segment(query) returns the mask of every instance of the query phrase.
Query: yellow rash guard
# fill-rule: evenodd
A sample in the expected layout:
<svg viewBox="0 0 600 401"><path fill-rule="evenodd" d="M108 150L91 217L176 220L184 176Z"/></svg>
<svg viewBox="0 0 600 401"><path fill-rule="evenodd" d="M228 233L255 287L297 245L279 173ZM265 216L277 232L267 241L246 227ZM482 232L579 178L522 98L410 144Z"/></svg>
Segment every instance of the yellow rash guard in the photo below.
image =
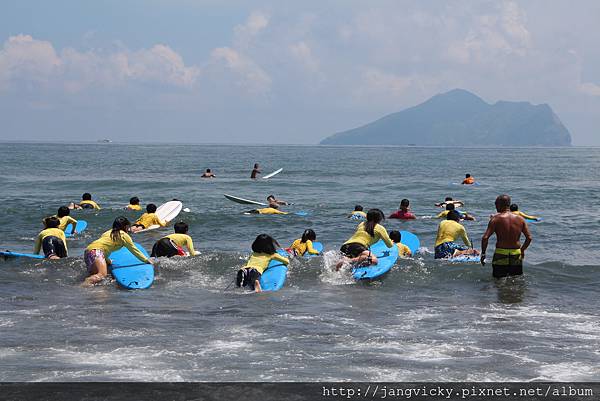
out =
<svg viewBox="0 0 600 401"><path fill-rule="evenodd" d="M382 225L377 224L374 229L374 236L372 237L365 229L365 222L361 222L357 227L356 231L352 237L343 244L356 243L363 245L368 248L373 244L380 240L383 240L388 248L393 246L394 243L392 241L389 237L386 229Z"/></svg>
<svg viewBox="0 0 600 401"><path fill-rule="evenodd" d="M145 213L133 224L136 225L141 225L145 227L146 228L148 228L153 225L158 225L162 227L166 226L166 222L161 220L156 213Z"/></svg>
<svg viewBox="0 0 600 401"><path fill-rule="evenodd" d="M362 211L354 211L349 215L359 216L366 219L366 212Z"/></svg>
<svg viewBox="0 0 600 401"><path fill-rule="evenodd" d="M69 224L72 224L74 229L76 226L77 222L78 221L73 218L69 216L57 217L59 216L55 215L50 217L55 217L59 219L60 223L58 228L64 231Z"/></svg>
<svg viewBox="0 0 600 401"><path fill-rule="evenodd" d="M272 254L260 253L252 253L245 267L248 268L253 268L257 270L261 274L266 270L271 260L276 260L286 265L290 263L288 259L276 253Z"/></svg>
<svg viewBox="0 0 600 401"><path fill-rule="evenodd" d="M83 200L79 202L79 206L87 204L92 206L94 210L95 209L99 210L101 209L97 203L91 200Z"/></svg>
<svg viewBox="0 0 600 401"><path fill-rule="evenodd" d="M457 238L461 237L466 245L471 248L471 243L467 235L465 228L460 224L452 220L445 220L440 222L438 230L436 239L435 246L448 242L455 242Z"/></svg>
<svg viewBox="0 0 600 401"><path fill-rule="evenodd" d="M64 231L59 228L48 228L41 231L38 235L35 242L34 249L34 254L38 254L41 250L42 242L45 238L50 236L54 236L62 240L66 251L67 249L67 243Z"/></svg>
<svg viewBox="0 0 600 401"><path fill-rule="evenodd" d="M112 239L111 234L112 230L108 230L102 234L100 238L94 241L86 247L86 251L97 249L102 251L107 259L111 253L125 246L136 258L145 263L148 263L148 259L145 256L134 244L129 234L123 231L120 231L120 237L116 241Z"/></svg>
<svg viewBox="0 0 600 401"><path fill-rule="evenodd" d="M271 207L266 207L268 208L257 209L257 210L259 213L260 214L288 214L287 212L283 212Z"/></svg>
<svg viewBox="0 0 600 401"><path fill-rule="evenodd" d="M524 219L537 220L539 218L534 216L528 215L520 211L513 211L512 213L519 216L523 217Z"/></svg>
<svg viewBox="0 0 600 401"><path fill-rule="evenodd" d="M136 211L141 211L142 209L140 205L135 205L129 204L126 208L126 209Z"/></svg>
<svg viewBox="0 0 600 401"><path fill-rule="evenodd" d="M169 238L171 240L177 245L181 247L186 247L188 250L190 255L193 256L199 253L195 251L192 238L186 234L175 233L166 236L165 238Z"/></svg>
<svg viewBox="0 0 600 401"><path fill-rule="evenodd" d="M307 252L310 254L317 255L320 253L319 252L313 248L312 241L308 240L304 243L301 242L301 239L296 239L290 247L294 252L297 255L303 255Z"/></svg>
<svg viewBox="0 0 600 401"><path fill-rule="evenodd" d="M401 257L408 257L412 256L412 252L408 246L404 244L400 243L395 244L397 245L400 258Z"/></svg>

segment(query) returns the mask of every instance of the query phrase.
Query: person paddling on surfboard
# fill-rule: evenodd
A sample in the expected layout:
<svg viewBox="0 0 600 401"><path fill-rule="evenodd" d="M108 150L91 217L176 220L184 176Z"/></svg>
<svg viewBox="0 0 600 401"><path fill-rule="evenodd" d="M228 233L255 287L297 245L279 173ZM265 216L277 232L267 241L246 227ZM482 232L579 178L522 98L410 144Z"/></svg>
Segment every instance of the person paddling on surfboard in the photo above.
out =
<svg viewBox="0 0 600 401"><path fill-rule="evenodd" d="M539 221L540 219L538 217L525 214L524 212L519 211L519 207L518 205L513 203L513 204L510 205L510 211L514 214L522 217L525 219L536 221Z"/></svg>
<svg viewBox="0 0 600 401"><path fill-rule="evenodd" d="M410 257L412 256L412 252L410 248L406 245L402 243L401 242L401 235L400 231L396 230L391 230L393 231L389 231L389 236L391 240L395 243L398 248L398 255L403 258Z"/></svg>
<svg viewBox="0 0 600 401"><path fill-rule="evenodd" d="M435 245L435 259L445 259L455 257L462 255L479 255L479 251L472 249L472 244L468 237L466 230L463 225L460 224L460 214L455 210L451 210L447 215L447 219L439 223ZM459 245L455 242L460 236L467 247Z"/></svg>
<svg viewBox="0 0 600 401"><path fill-rule="evenodd" d="M261 174L261 171L259 169L259 164L255 162L254 167L251 173L251 179L256 179L257 177L257 175Z"/></svg>
<svg viewBox="0 0 600 401"><path fill-rule="evenodd" d="M313 246L313 241L316 241L316 233L311 229L306 229L303 233L301 238L295 240L290 247L286 249L287 252L295 256L302 256L307 252L312 255L319 255L319 251L315 250Z"/></svg>
<svg viewBox="0 0 600 401"><path fill-rule="evenodd" d="M166 226L167 222L162 220L156 213L157 208L155 204L148 204L146 208L146 212L135 222L131 228L131 233L136 233L149 227L153 225L158 225L162 227Z"/></svg>
<svg viewBox="0 0 600 401"><path fill-rule="evenodd" d="M40 232L36 238L33 253L37 255L42 249L47 259L58 259L67 257L67 253L66 238L63 230L59 228L60 221L56 216L45 218L44 221L45 229Z"/></svg>
<svg viewBox="0 0 600 401"><path fill-rule="evenodd" d="M213 173L212 172L210 168L207 168L205 172L201 175L201 178L216 178L216 175Z"/></svg>
<svg viewBox="0 0 600 401"><path fill-rule="evenodd" d="M130 197L129 205L124 209L128 210L137 211L141 211L142 209L140 203L140 201L138 197L132 197L131 199Z"/></svg>
<svg viewBox="0 0 600 401"><path fill-rule="evenodd" d="M259 209L255 209L244 212L244 214L289 214L286 212L280 211L279 208L279 204L275 202L271 202L268 207Z"/></svg>
<svg viewBox="0 0 600 401"><path fill-rule="evenodd" d="M474 221L475 219L474 217L466 212L456 210L455 205L454 203L447 203L446 206L446 210L442 212L441 212L435 217L439 219L446 218L447 218L448 213L451 211L455 210L460 214L461 220L467 220Z"/></svg>
<svg viewBox="0 0 600 401"><path fill-rule="evenodd" d="M339 271L343 265L348 263L358 265L365 264L370 265L374 265L378 263L377 257L370 252L369 247L377 242L381 239L389 249L395 245L390 238L385 227L379 224L384 219L384 215L382 211L378 209L370 209L367 213L367 221L359 224L353 236L343 244L340 250L343 256L342 260L338 262L335 269Z"/></svg>
<svg viewBox="0 0 600 401"><path fill-rule="evenodd" d="M99 205L94 201L92 199L92 195L89 193L84 193L82 196L82 201L81 201L77 204L73 203L73 202L69 205L69 209L92 209L99 210L101 209Z"/></svg>
<svg viewBox="0 0 600 401"><path fill-rule="evenodd" d="M460 207L464 206L464 202L459 200L453 200L453 198L451 197L446 197L444 202L438 203L435 204L436 207L440 207L445 208L447 204L452 203L456 206L454 207Z"/></svg>
<svg viewBox="0 0 600 401"><path fill-rule="evenodd" d="M400 208L389 216L389 218L408 220L416 219L416 216L410 210L410 203L408 199L402 199L400 204Z"/></svg>
<svg viewBox="0 0 600 401"><path fill-rule="evenodd" d="M462 185L471 185L475 184L475 179L470 175L472 174L467 174L466 173L465 178L462 182Z"/></svg>
<svg viewBox="0 0 600 401"><path fill-rule="evenodd" d="M199 255L199 252L195 251L192 238L188 235L189 225L181 220L174 225L174 229L175 233L166 236L156 242L152 249L151 257L158 257L189 256ZM188 253L184 252L184 247L188 249Z"/></svg>
<svg viewBox="0 0 600 401"><path fill-rule="evenodd" d="M73 234L77 234L75 229L78 221L71 217L70 216L70 209L66 206L61 206L58 210L56 215L50 217L55 217L59 219L60 223L58 228L65 231L67 227L71 224L73 225Z"/></svg>
<svg viewBox="0 0 600 401"><path fill-rule="evenodd" d="M348 218L353 219L358 219L358 220L362 219L366 219L366 214L363 210L363 207L360 205L355 205L354 211L349 214L348 217Z"/></svg>
<svg viewBox="0 0 600 401"><path fill-rule="evenodd" d="M154 262L150 260L136 247L128 233L131 227L129 220L122 216L115 219L111 229L103 233L100 238L88 245L84 254L84 260L88 270L89 276L84 280L84 285L88 286L96 284L102 281L108 274L108 267L111 263L107 256L125 246L141 263L148 263L153 264Z"/></svg>
<svg viewBox="0 0 600 401"><path fill-rule="evenodd" d="M270 236L266 234L259 234L256 238L252 245L252 253L246 265L237 272L236 283L236 287L248 287L256 292L261 292L260 279L262 274L267 268L271 260L276 260L286 265L289 265L289 259L276 253L276 249L280 247L279 243Z"/></svg>

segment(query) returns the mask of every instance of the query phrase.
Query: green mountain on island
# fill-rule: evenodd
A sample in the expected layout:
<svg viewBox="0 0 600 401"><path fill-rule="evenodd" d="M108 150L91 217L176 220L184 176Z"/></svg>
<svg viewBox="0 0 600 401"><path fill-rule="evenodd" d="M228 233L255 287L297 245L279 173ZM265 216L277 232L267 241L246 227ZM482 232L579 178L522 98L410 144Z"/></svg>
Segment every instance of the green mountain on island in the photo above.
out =
<svg viewBox="0 0 600 401"><path fill-rule="evenodd" d="M360 127L334 134L322 140L320 144L351 145L395 145L484 146L504 145L521 146L571 146L571 135L558 117L547 104L534 105L528 102L499 101L494 104L487 103L473 93L460 89L456 89L445 93L436 95L423 103L396 113L391 114Z"/></svg>

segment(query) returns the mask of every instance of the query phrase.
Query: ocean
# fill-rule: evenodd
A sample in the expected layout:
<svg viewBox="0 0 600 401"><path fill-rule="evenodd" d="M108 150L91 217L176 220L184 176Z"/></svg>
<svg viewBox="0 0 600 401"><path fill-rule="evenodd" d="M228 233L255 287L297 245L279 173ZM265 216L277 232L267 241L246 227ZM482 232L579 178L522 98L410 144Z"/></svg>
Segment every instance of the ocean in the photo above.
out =
<svg viewBox="0 0 600 401"><path fill-rule="evenodd" d="M480 148L174 145L0 143L0 248L30 253L43 218L89 191L102 207L102 211L73 211L72 216L89 221L88 230L69 242L70 258L57 261L18 259L0 261L0 381L346 381L518 381L541 380L596 381L600 379L600 310L598 257L600 148ZM122 214L134 220L140 213L123 211L130 197L138 195L143 205L179 198L189 210L177 218L187 222L200 257L160 260L154 285L148 290L126 291L110 281L91 289L79 286L87 274L82 257L84 247L109 228L114 218ZM527 253L523 277L493 280L490 265L451 264L432 259L438 220L430 218L440 211L434 204L449 196L466 201L465 209L478 219L464 224L478 248L497 195L508 193L524 212L543 217L543 222L529 224L534 240ZM417 221L384 220L385 228L411 231L421 238L422 252L413 260L399 260L387 277L370 283L354 282L348 272L332 272L340 245L352 235L356 222L345 217L358 204L392 213L403 198L409 199ZM312 228L325 247L325 256L309 260L293 259L286 284L280 292L255 294L227 287L247 258L252 241L259 233L268 233L286 247L307 228ZM253 207L225 200L223 193L263 201L269 193L294 203L284 210L309 212L309 216L249 216L241 213ZM249 180L253 163L259 162L264 174L283 167L283 172L269 180ZM134 236L149 251L156 240L172 230L168 229ZM470 172L482 185L468 188L456 184ZM209 167L218 178L206 181L199 177Z"/></svg>

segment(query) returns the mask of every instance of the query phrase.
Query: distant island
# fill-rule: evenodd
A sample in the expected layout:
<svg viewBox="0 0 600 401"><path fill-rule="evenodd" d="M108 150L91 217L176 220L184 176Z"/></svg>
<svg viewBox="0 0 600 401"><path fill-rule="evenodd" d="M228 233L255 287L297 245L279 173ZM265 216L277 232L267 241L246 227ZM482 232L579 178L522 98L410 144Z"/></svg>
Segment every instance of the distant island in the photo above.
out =
<svg viewBox="0 0 600 401"><path fill-rule="evenodd" d="M499 101L494 104L489 104L473 93L460 89L455 89L433 97L421 104L387 116L357 128L337 133L322 140L320 144L351 145L469 146L490 146L501 145L524 146L571 146L571 135L548 104L534 105L528 102L519 102Z"/></svg>

